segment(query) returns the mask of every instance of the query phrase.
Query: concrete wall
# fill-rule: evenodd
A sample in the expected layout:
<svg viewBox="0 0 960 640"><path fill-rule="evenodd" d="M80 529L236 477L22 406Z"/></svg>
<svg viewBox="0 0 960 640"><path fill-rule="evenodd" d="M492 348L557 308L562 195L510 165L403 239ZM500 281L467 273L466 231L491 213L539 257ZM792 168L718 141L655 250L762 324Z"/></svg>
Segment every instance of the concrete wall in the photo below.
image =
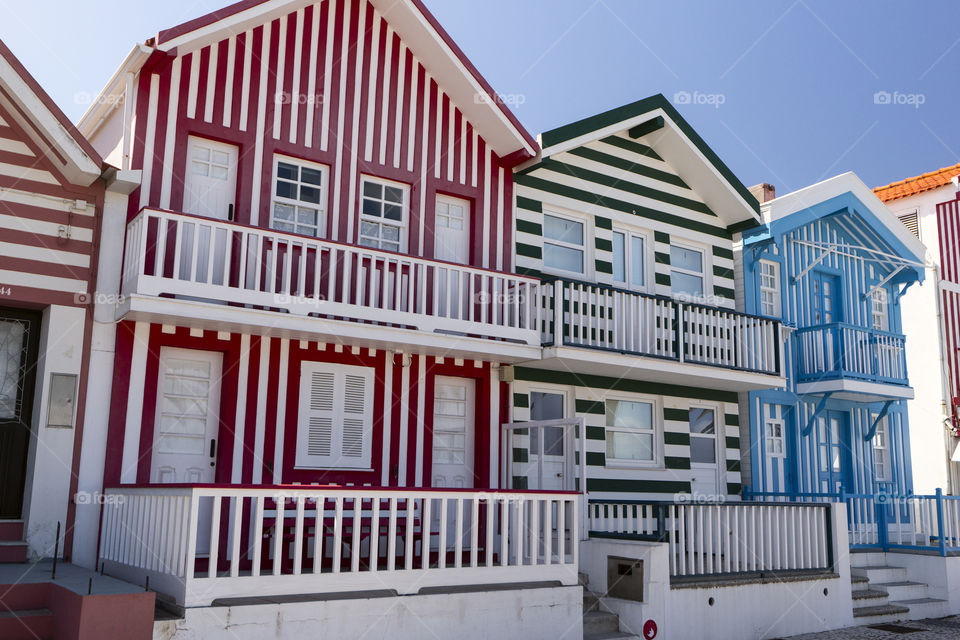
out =
<svg viewBox="0 0 960 640"><path fill-rule="evenodd" d="M42 322L34 399L34 409L28 458L23 510L28 556L33 559L53 556L55 552L56 530L58 521L64 528L66 523L76 418L75 407L72 427L50 427L47 420L51 374L66 374L79 376L82 366L85 313L84 308L53 305L44 310ZM63 536L61 532L61 552Z"/></svg>
<svg viewBox="0 0 960 640"><path fill-rule="evenodd" d="M388 638L392 640L422 640L426 638L456 638L460 640L506 640L516 638L531 640L582 640L582 588L573 586L392 597L337 599L296 603L268 604L187 609L184 620L155 623L154 640L258 640L262 638L274 638L278 640Z"/></svg>
<svg viewBox="0 0 960 640"><path fill-rule="evenodd" d="M909 581L922 582L928 585L928 597L947 600L950 614L955 615L960 614L960 557L943 557L936 555L930 555L911 553L902 553L886 552L887 565L906 568Z"/></svg>

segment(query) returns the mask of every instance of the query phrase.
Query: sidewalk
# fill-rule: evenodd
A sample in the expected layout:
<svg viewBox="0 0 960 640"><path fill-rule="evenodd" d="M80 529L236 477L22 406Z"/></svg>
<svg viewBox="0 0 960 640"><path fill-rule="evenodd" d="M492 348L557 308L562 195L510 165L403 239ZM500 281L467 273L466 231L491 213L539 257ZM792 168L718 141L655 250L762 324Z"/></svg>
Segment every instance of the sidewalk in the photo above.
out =
<svg viewBox="0 0 960 640"><path fill-rule="evenodd" d="M903 635L908 635L911 640L928 640L953 638L960 638L960 616L951 616L944 618L900 622L848 628L837 630L793 636L786 640L860 640L891 639Z"/></svg>

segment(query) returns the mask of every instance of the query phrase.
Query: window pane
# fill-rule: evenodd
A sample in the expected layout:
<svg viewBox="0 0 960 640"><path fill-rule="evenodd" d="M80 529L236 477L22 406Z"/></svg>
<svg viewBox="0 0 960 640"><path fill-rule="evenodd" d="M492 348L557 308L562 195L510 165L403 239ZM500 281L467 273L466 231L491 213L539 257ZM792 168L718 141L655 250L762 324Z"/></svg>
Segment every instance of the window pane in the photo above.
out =
<svg viewBox="0 0 960 640"><path fill-rule="evenodd" d="M393 241L399 241L400 237L400 230L398 227L389 225L383 225L381 228L382 238L386 240Z"/></svg>
<svg viewBox="0 0 960 640"><path fill-rule="evenodd" d="M390 186L384 186L384 199L390 202L401 204L403 201L403 191L401 188Z"/></svg>
<svg viewBox="0 0 960 640"><path fill-rule="evenodd" d="M612 427L627 427L639 429L652 429L652 407L651 403L619 400L607 400L606 405L606 425Z"/></svg>
<svg viewBox="0 0 960 640"><path fill-rule="evenodd" d="M294 220L294 216L295 214L293 206L282 204L275 204L274 209L274 221L290 221Z"/></svg>
<svg viewBox="0 0 960 640"><path fill-rule="evenodd" d="M281 181L277 181L276 192L276 196L293 199L297 199L296 185L292 183Z"/></svg>
<svg viewBox="0 0 960 640"><path fill-rule="evenodd" d="M364 199L363 204L362 213L369 216L380 217L381 215L381 205L379 202L372 200Z"/></svg>
<svg viewBox="0 0 960 640"><path fill-rule="evenodd" d="M363 188L363 195L375 198L382 198L382 185L378 183L370 181L364 181Z"/></svg>
<svg viewBox="0 0 960 640"><path fill-rule="evenodd" d="M716 432L715 425L715 414L713 410L700 408L690 408L689 413L690 433L714 434Z"/></svg>
<svg viewBox="0 0 960 640"><path fill-rule="evenodd" d="M584 269L583 264L583 251L545 243L543 256L545 266L552 268L565 270L577 273L583 273Z"/></svg>
<svg viewBox="0 0 960 640"><path fill-rule="evenodd" d="M701 252L694 250L676 246L671 246L670 257L671 255L671 266L679 268L698 272L702 272L702 256Z"/></svg>
<svg viewBox="0 0 960 640"><path fill-rule="evenodd" d="M607 436L607 458L625 460L644 461L648 462L653 461L653 435L646 433L634 433L614 431L608 431Z"/></svg>
<svg viewBox="0 0 960 640"><path fill-rule="evenodd" d="M678 293L687 294L693 296L703 296L703 278L675 271L671 271L671 289L673 293Z"/></svg>
<svg viewBox="0 0 960 640"><path fill-rule="evenodd" d="M365 221L361 221L361 236L375 237L373 238L379 237L379 233L380 225L373 223Z"/></svg>
<svg viewBox="0 0 960 640"><path fill-rule="evenodd" d="M710 437L696 437L692 436L690 440L690 461L693 463L716 463L716 451L714 438Z"/></svg>
<svg viewBox="0 0 960 640"><path fill-rule="evenodd" d="M544 226L543 231L546 238L562 241L582 246L584 235L583 229L584 225L578 222L549 215L544 215Z"/></svg>
<svg viewBox="0 0 960 640"><path fill-rule="evenodd" d="M300 224L313 225L314 227L317 223L317 211L299 206L298 211L297 219Z"/></svg>
<svg viewBox="0 0 960 640"><path fill-rule="evenodd" d="M322 172L319 170L303 167L301 170L301 182L319 186L322 185Z"/></svg>
<svg viewBox="0 0 960 640"><path fill-rule="evenodd" d="M623 233L613 232L613 249L612 253L613 261L613 281L620 283L626 283L625 254L625 237Z"/></svg>
<svg viewBox="0 0 960 640"><path fill-rule="evenodd" d="M558 393L532 392L530 395L530 419L535 421L544 420L561 419L564 417L563 404L564 396Z"/></svg>
<svg viewBox="0 0 960 640"><path fill-rule="evenodd" d="M300 201L316 204L320 204L320 189L315 187L301 186L300 191Z"/></svg>
<svg viewBox="0 0 960 640"><path fill-rule="evenodd" d="M297 166L288 163L278 162L278 167L277 172L278 178L296 181L297 179Z"/></svg>
<svg viewBox="0 0 960 640"><path fill-rule="evenodd" d="M640 286L644 284L644 238L633 236L631 239L631 283L636 286Z"/></svg>
<svg viewBox="0 0 960 640"><path fill-rule="evenodd" d="M399 221L403 220L403 209L400 205L389 204L384 206L384 217L392 220Z"/></svg>

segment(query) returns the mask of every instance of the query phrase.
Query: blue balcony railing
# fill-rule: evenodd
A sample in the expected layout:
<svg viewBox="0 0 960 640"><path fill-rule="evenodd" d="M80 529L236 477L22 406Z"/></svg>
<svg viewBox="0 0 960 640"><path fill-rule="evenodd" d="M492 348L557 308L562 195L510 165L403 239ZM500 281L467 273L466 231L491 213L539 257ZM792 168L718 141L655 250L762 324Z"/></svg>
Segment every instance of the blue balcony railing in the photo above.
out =
<svg viewBox="0 0 960 640"><path fill-rule="evenodd" d="M840 323L833 323L797 329L794 334L798 364L798 382L811 382L836 379L854 379L885 384L908 385L905 352L905 340L903 335Z"/></svg>

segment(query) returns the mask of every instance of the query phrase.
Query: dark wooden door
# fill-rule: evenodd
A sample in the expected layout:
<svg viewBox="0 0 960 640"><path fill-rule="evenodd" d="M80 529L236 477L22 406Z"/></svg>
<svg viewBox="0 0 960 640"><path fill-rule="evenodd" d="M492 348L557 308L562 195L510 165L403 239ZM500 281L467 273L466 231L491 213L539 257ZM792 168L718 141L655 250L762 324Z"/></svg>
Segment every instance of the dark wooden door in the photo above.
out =
<svg viewBox="0 0 960 640"><path fill-rule="evenodd" d="M18 519L21 515L34 395L40 325L40 313L0 307L0 519Z"/></svg>

